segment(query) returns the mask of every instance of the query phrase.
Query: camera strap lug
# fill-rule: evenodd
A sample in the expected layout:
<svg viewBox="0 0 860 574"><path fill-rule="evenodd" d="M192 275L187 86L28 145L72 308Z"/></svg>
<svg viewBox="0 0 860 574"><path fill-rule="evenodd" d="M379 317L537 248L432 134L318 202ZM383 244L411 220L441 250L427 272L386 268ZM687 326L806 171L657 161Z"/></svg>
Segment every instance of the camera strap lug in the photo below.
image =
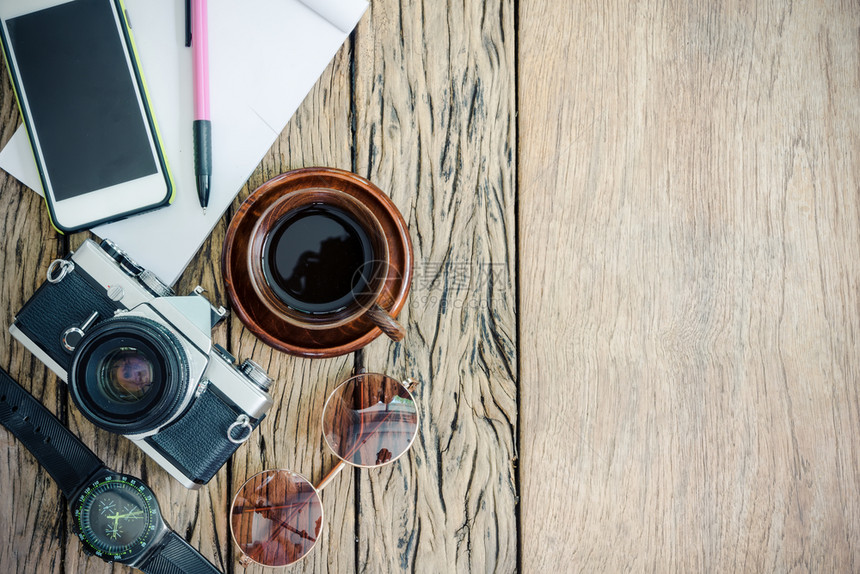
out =
<svg viewBox="0 0 860 574"><path fill-rule="evenodd" d="M47 271L47 275L46 280L50 283L55 284L61 282L68 274L74 270L75 266L71 260L63 259L55 259L50 265ZM54 275L57 271L58 267L60 269L56 276Z"/></svg>
<svg viewBox="0 0 860 574"><path fill-rule="evenodd" d="M212 329L223 321L228 315L228 311L222 306L216 307L210 303L203 294L206 290L201 286L199 285L192 291L191 295L195 295L201 297L209 303L210 307L210 321Z"/></svg>
<svg viewBox="0 0 860 574"><path fill-rule="evenodd" d="M242 444L249 439L253 430L253 427L250 423L250 419L248 415L243 413L237 417L236 421L229 426L227 432L227 437L229 441L235 444ZM242 431L239 438L233 438L233 430L241 429Z"/></svg>

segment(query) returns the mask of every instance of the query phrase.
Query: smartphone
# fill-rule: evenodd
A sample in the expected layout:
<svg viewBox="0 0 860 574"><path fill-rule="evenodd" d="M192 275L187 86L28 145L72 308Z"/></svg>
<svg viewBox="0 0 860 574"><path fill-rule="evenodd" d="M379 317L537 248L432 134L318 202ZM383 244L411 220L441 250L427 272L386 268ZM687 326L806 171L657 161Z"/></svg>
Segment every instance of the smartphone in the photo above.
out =
<svg viewBox="0 0 860 574"><path fill-rule="evenodd" d="M39 171L52 224L60 233L69 233L168 205L174 197L174 188L135 53L133 39L126 12L121 0L1 0L0 5L0 40L20 109Z"/></svg>

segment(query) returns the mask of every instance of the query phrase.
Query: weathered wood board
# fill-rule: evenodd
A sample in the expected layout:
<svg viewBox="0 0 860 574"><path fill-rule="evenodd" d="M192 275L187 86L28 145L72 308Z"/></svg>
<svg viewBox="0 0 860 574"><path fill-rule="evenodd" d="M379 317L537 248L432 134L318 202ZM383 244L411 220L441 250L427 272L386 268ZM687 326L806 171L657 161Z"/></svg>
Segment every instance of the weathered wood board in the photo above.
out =
<svg viewBox="0 0 860 574"><path fill-rule="evenodd" d="M383 469L359 473L358 572L513 572L518 557L516 461L517 455L515 241L515 134L514 3L510 1L421 3L393 0L375 0L356 32L356 171L387 191L408 220L415 251L415 273L410 301L400 317L409 334L401 344L377 339L363 351L367 370L420 380L416 394L422 417L420 435L410 455Z"/></svg>
<svg viewBox="0 0 860 574"><path fill-rule="evenodd" d="M236 490L249 478L262 470L284 468L301 474L316 484L334 464L334 457L327 449L321 435L321 418L326 398L339 382L350 375L353 365L352 355L326 359L295 358L267 347L245 329L239 320L233 316L230 323L230 340L234 355L252 358L266 368L274 381L271 392L275 401L271 412L249 444L234 456L231 472L232 485L228 507ZM236 201L234 207L259 185L278 174L297 168L323 165L349 170L351 165L350 82L351 41L347 41L266 157ZM354 570L354 488L347 474L343 474L322 492L326 525L313 552L290 569L299 572L338 572ZM271 569L252 565L246 572L264 573ZM230 540L233 559L238 559L239 550ZM234 561L234 570L242 572L241 566Z"/></svg>
<svg viewBox="0 0 860 574"><path fill-rule="evenodd" d="M856 571L860 562L860 464L860 420L858 323L860 271L860 6L855 2L546 2L527 0L519 4L520 224L522 563L531 572L714 571Z"/></svg>
<svg viewBox="0 0 860 574"><path fill-rule="evenodd" d="M0 171L0 296L0 350L0 366L43 403L48 409L64 418L66 401L52 373L12 338L6 327L14 315L40 284L51 261L63 252L64 242L52 229L42 199L4 172ZM49 475L40 471L38 463L26 450L20 449L16 439L3 429L0 433L0 560L0 570L61 573L65 556L65 543L67 536L65 502ZM0 144L4 146L20 123L19 112L8 76L4 71L0 83Z"/></svg>

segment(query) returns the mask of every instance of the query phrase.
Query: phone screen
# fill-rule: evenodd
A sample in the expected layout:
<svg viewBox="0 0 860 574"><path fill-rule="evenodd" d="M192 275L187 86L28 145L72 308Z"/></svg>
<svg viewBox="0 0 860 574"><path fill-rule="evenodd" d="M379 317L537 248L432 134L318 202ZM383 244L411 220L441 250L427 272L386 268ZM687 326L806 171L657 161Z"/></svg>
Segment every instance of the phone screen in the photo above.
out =
<svg viewBox="0 0 860 574"><path fill-rule="evenodd" d="M146 117L140 105L125 54L123 44L109 0L77 0L7 20L6 24L21 80L54 197L59 201L157 173L156 158L148 135Z"/></svg>

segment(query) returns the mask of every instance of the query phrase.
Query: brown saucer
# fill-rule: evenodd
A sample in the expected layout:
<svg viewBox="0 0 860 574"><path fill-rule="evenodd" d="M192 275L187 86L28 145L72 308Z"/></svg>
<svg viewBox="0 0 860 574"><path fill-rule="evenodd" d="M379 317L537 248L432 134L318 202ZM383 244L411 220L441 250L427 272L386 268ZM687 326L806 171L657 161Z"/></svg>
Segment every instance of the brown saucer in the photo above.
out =
<svg viewBox="0 0 860 574"><path fill-rule="evenodd" d="M405 220L390 198L372 183L356 174L333 168L304 168L279 175L260 186L240 205L227 230L222 256L222 264L225 283L234 312L252 333L274 348L293 355L307 357L333 357L358 350L376 338L383 332L364 316L339 327L309 330L294 326L279 318L258 295L252 284L248 259L249 244L254 226L266 209L279 198L286 194L310 188L325 188L343 191L362 201L376 217L384 230L389 250L389 272L378 303L395 318L404 306L411 284L413 261L412 245Z"/></svg>

